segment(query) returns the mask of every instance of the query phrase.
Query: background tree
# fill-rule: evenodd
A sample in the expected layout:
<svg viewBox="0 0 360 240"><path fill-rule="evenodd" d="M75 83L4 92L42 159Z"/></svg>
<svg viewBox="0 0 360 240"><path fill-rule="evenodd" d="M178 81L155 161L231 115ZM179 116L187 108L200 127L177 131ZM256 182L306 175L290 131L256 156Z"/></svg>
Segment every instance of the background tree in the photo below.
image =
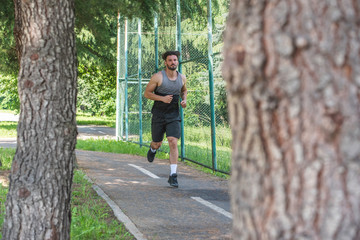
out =
<svg viewBox="0 0 360 240"><path fill-rule="evenodd" d="M231 185L231 197L233 216L233 239L360 239L360 105L359 101L360 73L360 48L359 1L264 1L260 0L252 1L232 0L225 39L223 74L227 82L229 111L233 137L233 152Z"/></svg>
<svg viewBox="0 0 360 240"><path fill-rule="evenodd" d="M19 117L17 147L11 170L9 190L6 205L6 215L2 233L4 239L69 239L70 227L70 205L71 187L75 157L76 132L76 90L77 66L75 46L74 20L74 0L48 1L44 0L32 1L21 1L15 0L15 22L14 31L20 65L18 84L21 111Z"/></svg>

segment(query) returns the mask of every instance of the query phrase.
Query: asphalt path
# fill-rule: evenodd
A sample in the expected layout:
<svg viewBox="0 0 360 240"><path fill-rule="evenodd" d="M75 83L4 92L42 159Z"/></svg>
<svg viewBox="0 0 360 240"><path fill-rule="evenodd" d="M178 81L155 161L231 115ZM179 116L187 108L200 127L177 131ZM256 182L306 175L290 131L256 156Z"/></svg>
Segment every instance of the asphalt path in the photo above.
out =
<svg viewBox="0 0 360 240"><path fill-rule="evenodd" d="M232 220L228 190L228 181L202 172L192 168L180 162L178 168L178 174L179 188L171 188L167 182L169 171L170 171L168 161L156 159L153 163L148 163L144 157L130 155L84 151L77 150L76 153L78 165L85 171L87 176L93 181L95 190L106 200L113 209L117 217L119 212L127 219L119 218L134 235L138 239L170 240L205 239L230 239ZM115 138L115 130L111 128L95 126L78 126L79 138ZM7 139L0 136L0 147L16 147L16 138ZM5 119L9 120L9 115Z"/></svg>
<svg viewBox="0 0 360 240"><path fill-rule="evenodd" d="M10 113L6 113L0 112L0 121L18 121L19 117L20 116L16 115Z"/></svg>
<svg viewBox="0 0 360 240"><path fill-rule="evenodd" d="M100 126L95 126L88 125L84 126L78 125L78 138L83 139L94 138L98 138L115 139L115 135L116 135L115 131L117 131L113 128Z"/></svg>
<svg viewBox="0 0 360 240"><path fill-rule="evenodd" d="M105 193L129 218L142 234L139 239L177 240L198 239L230 239L232 219L230 208L227 181L196 170L182 163L178 167L178 176L179 188L171 188L167 182L170 169L167 160L155 159L154 163L148 163L144 157L120 154L76 151L77 159L79 165L93 181L96 185L100 187Z"/></svg>

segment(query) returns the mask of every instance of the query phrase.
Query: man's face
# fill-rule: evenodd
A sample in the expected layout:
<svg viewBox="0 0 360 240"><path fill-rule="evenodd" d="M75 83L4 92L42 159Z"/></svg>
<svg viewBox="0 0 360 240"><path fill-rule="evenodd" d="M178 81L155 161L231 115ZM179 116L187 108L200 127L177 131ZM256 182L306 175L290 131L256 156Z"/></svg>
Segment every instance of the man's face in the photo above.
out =
<svg viewBox="0 0 360 240"><path fill-rule="evenodd" d="M165 61L165 65L167 69L168 68L170 70L176 70L178 65L178 59L176 55L171 55L167 56L167 57Z"/></svg>

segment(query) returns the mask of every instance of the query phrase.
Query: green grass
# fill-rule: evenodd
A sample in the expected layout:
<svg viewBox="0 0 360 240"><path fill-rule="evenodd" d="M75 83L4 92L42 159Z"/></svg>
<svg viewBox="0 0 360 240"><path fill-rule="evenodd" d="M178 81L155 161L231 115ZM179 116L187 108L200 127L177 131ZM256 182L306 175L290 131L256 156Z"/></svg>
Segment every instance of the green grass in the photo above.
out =
<svg viewBox="0 0 360 240"><path fill-rule="evenodd" d="M185 126L184 131L185 138L187 146L188 145L192 145L197 144L195 145L210 143L211 141L211 128L207 126L198 127L190 126ZM217 147L222 147L230 149L231 147L231 143L232 137L230 128L227 128L218 126L215 130L216 132L216 139Z"/></svg>
<svg viewBox="0 0 360 240"><path fill-rule="evenodd" d="M14 110L0 109L0 112L3 113L11 113L17 115L15 114L19 114L19 112Z"/></svg>
<svg viewBox="0 0 360 240"><path fill-rule="evenodd" d="M107 117L103 116L99 117L95 116L91 116L90 114L78 113L76 117L77 124L80 125L99 125L106 126L110 127L115 128L116 124L115 118L113 117Z"/></svg>
<svg viewBox="0 0 360 240"><path fill-rule="evenodd" d="M7 148L0 148L0 162L1 162L0 166L0 170L9 170L11 167L12 160L15 153L15 149Z"/></svg>
<svg viewBox="0 0 360 240"><path fill-rule="evenodd" d="M17 122L5 122L1 121L0 124L0 138L9 138L16 137L17 135Z"/></svg>
<svg viewBox="0 0 360 240"><path fill-rule="evenodd" d="M2 235L1 230L2 232L2 226L4 221L5 215L5 205L6 197L8 190L8 188L2 186L2 184L0 184L0 239L2 239Z"/></svg>
<svg viewBox="0 0 360 240"><path fill-rule="evenodd" d="M75 170L73 181L72 200L71 198L72 210L71 239L77 240L84 239L88 240L107 239L112 239L129 240L134 238L125 228L122 224L117 221L111 209L103 199L97 195L97 193L92 189L92 185L84 178L84 173L80 170ZM9 170L12 159L15 153L15 149L6 149L0 148L0 154L3 165L0 170ZM5 215L5 202L8 189L0 184L0 240L2 236L1 231Z"/></svg>
<svg viewBox="0 0 360 240"><path fill-rule="evenodd" d="M8 170L12 167L11 166L12 159L15 153L15 149L6 149L0 148L0 163L1 161L0 167L0 171L3 170ZM0 239L2 238L1 229L1 227L3 224L4 219L5 215L5 205L6 197L8 190L5 186L4 188L0 182Z"/></svg>
<svg viewBox="0 0 360 240"><path fill-rule="evenodd" d="M105 201L100 197L96 193L92 188L92 186L84 177L84 173L78 170L74 173L72 197L72 212L71 235L71 239L92 239L96 240L99 239L135 239L132 235L128 233L124 226L117 221L112 211Z"/></svg>
<svg viewBox="0 0 360 240"><path fill-rule="evenodd" d="M107 152L125 154L136 155L146 157L148 151L148 147L142 147L140 148L138 144L127 142L113 140L101 139L92 139L82 140L78 139L77 142L76 148L78 149L85 150L103 152ZM166 153L162 152L158 152L156 156L157 158L164 159L168 158L170 156Z"/></svg>

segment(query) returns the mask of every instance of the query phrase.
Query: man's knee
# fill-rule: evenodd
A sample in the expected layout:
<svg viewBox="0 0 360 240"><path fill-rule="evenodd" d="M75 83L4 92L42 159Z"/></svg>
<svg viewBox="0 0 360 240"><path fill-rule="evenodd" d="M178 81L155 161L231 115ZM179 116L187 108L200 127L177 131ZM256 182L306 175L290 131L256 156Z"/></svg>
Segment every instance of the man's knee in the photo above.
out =
<svg viewBox="0 0 360 240"><path fill-rule="evenodd" d="M174 137L169 137L167 138L168 140L169 145L170 149L172 147L177 147L177 145L178 139Z"/></svg>
<svg viewBox="0 0 360 240"><path fill-rule="evenodd" d="M152 142L151 144L151 148L155 149L159 149L161 147L162 143L163 142Z"/></svg>

